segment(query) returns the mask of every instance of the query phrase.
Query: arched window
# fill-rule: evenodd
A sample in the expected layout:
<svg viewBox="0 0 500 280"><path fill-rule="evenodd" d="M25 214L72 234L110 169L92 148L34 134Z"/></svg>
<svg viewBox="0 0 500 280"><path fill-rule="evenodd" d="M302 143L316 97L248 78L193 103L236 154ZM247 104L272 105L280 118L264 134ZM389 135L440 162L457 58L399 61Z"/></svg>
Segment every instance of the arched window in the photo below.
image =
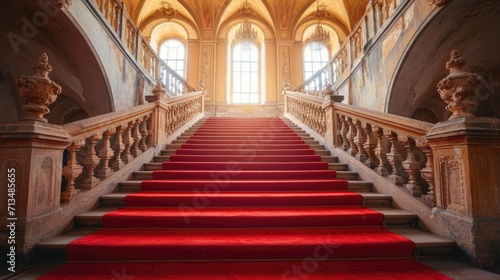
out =
<svg viewBox="0 0 500 280"><path fill-rule="evenodd" d="M167 39L160 47L159 55L167 64L167 65L177 72L181 77L185 78L186 54L186 48L184 44L180 41L176 39Z"/></svg>
<svg viewBox="0 0 500 280"><path fill-rule="evenodd" d="M314 42L309 42L304 49L304 79L306 80L309 78L327 64L329 60L329 52L328 48L324 45L320 43Z"/></svg>
<svg viewBox="0 0 500 280"><path fill-rule="evenodd" d="M233 46L232 57L232 103L247 104L255 104L259 103L259 51L257 45L252 42L238 42Z"/></svg>

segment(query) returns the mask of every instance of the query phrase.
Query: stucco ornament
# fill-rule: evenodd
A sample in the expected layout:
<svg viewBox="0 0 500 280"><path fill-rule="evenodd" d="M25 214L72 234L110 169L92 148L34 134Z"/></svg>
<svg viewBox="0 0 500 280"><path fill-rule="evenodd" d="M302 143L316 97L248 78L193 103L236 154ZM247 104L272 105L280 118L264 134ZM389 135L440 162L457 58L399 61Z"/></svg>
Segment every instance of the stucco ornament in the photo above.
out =
<svg viewBox="0 0 500 280"><path fill-rule="evenodd" d="M333 85L327 81L325 81L326 83L325 88L322 93L323 97L326 97L331 96L335 94L335 91L333 89Z"/></svg>
<svg viewBox="0 0 500 280"><path fill-rule="evenodd" d="M63 7L67 9L68 9L70 5L71 7L72 1L73 0L52 0L52 2L54 2L59 8L63 8Z"/></svg>
<svg viewBox="0 0 500 280"><path fill-rule="evenodd" d="M43 116L50 112L48 106L54 102L62 91L61 86L51 80L47 75L52 71L52 67L48 62L48 57L44 52L39 58L39 62L35 64L34 68L36 72L34 75L26 77L27 76L21 76L17 78L16 83L20 95L24 102L23 109L28 112L28 113L24 120L33 120L47 122L47 121Z"/></svg>
<svg viewBox="0 0 500 280"><path fill-rule="evenodd" d="M435 6L440 7L444 6L448 1L449 0L428 0L428 3Z"/></svg>
<svg viewBox="0 0 500 280"><path fill-rule="evenodd" d="M161 97L166 96L167 92L164 84L160 81L158 81L155 85L152 91L153 95L159 97Z"/></svg>
<svg viewBox="0 0 500 280"><path fill-rule="evenodd" d="M467 62L460 56L457 50L452 50L450 59L446 62L446 68L451 71L449 75L438 83L437 88L441 98L447 105L445 109L453 113L451 114L450 119L462 117L470 117L475 116L468 110L476 105L472 98L476 91L477 86L481 83L481 78L478 74L465 72L461 69Z"/></svg>

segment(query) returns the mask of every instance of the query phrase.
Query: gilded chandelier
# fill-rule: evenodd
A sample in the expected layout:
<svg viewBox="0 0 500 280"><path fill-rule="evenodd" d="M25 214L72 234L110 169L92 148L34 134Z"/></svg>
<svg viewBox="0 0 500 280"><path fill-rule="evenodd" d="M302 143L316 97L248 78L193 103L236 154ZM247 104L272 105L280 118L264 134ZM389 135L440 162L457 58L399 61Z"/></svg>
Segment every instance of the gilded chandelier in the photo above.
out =
<svg viewBox="0 0 500 280"><path fill-rule="evenodd" d="M236 36L236 41L245 44L249 45L249 44L257 41L257 35L258 37L257 31L253 28L251 24L248 20L248 16L247 18L246 16L244 21L236 31L235 38ZM242 8L242 12L246 15L247 15L252 12L250 6L247 1L245 1L245 3Z"/></svg>
<svg viewBox="0 0 500 280"><path fill-rule="evenodd" d="M322 48L323 46L327 46L330 41L330 36L329 32L324 29L323 28L321 24L321 18L323 15L324 11L320 11L319 5L317 0L317 8L316 15L318 18L318 22L314 31L312 35L310 36L309 41L310 41L309 46L312 50L318 50Z"/></svg>

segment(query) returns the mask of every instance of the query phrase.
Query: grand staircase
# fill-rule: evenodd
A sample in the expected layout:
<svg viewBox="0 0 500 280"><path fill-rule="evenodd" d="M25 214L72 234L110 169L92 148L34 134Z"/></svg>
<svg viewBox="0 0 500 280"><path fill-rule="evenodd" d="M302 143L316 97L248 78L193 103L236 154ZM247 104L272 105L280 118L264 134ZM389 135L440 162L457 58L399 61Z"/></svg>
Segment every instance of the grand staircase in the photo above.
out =
<svg viewBox="0 0 500 280"><path fill-rule="evenodd" d="M413 260L418 258L442 257L452 255L454 243L444 238L419 230L417 215L391 206L391 196L373 192L371 183L359 180L356 172L350 171L315 140L289 121L276 118L204 118L192 127L154 158L154 162L144 164L143 170L134 172L129 180L120 182L115 193L102 196L98 208L76 216L73 231L39 243L36 248L38 259L42 261L67 260L65 266L46 275L41 279L102 279L106 279L110 271L125 272L139 280L144 275L152 274L158 277L145 279L334 279L356 275L361 279L400 279L417 273L419 278L410 279L449 279Z"/></svg>

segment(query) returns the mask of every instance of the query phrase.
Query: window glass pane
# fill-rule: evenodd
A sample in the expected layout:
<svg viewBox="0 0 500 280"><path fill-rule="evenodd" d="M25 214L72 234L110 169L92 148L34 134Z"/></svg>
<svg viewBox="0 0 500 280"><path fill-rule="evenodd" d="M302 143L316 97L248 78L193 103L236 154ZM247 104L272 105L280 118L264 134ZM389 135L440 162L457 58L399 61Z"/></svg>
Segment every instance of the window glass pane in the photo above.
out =
<svg viewBox="0 0 500 280"><path fill-rule="evenodd" d="M180 41L176 39L170 39L161 44L159 55L167 64L170 67L174 70L181 76L185 79L186 48L184 44Z"/></svg>
<svg viewBox="0 0 500 280"><path fill-rule="evenodd" d="M259 82L258 77L259 77L258 72L259 58L257 45L253 44L247 47L248 46L236 43L233 48L232 65L232 82L233 86L232 99L232 103L241 103L246 104L259 102L259 97L258 86Z"/></svg>
<svg viewBox="0 0 500 280"><path fill-rule="evenodd" d="M329 51L325 45L321 45L319 49L310 49L309 44L304 47L304 78L307 79L313 75L322 68L328 63L329 55Z"/></svg>

